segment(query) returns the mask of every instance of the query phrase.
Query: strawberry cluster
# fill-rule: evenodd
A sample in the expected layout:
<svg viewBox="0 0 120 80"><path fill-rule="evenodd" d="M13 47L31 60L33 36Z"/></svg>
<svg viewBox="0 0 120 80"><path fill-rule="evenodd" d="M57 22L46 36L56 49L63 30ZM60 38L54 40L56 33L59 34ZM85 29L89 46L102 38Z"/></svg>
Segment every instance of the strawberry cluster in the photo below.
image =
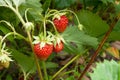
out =
<svg viewBox="0 0 120 80"><path fill-rule="evenodd" d="M34 47L33 45L34 52L39 59L41 60L45 60L50 56L52 52L54 52L58 53L63 50L64 46L64 39L60 36L59 32L60 33L64 32L68 24L68 19L65 15L61 15L57 17L54 17L53 21L52 21L58 33L55 35L51 35L52 33L47 36L49 37L45 38L46 37L42 38L37 37L35 38L36 40L34 42Z"/></svg>

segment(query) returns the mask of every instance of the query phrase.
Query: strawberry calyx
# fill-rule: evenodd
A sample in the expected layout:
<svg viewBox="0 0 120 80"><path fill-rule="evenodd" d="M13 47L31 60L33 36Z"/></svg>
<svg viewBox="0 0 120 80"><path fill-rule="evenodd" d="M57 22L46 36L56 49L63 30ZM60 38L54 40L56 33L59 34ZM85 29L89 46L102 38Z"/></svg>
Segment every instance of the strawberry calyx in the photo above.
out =
<svg viewBox="0 0 120 80"><path fill-rule="evenodd" d="M48 34L50 35L46 35L48 36L46 37L45 38L42 32L39 36L34 36L32 37L36 40L33 41L33 44L37 44L40 43L40 48L44 47L46 43L47 44L53 44L52 41L54 40L52 36L53 35Z"/></svg>
<svg viewBox="0 0 120 80"><path fill-rule="evenodd" d="M53 51L53 41L54 39L52 35L50 34L48 34L45 38L42 32L39 36L34 36L32 37L36 40L33 41L34 46L33 49L34 47L34 52L40 60L46 60L50 55Z"/></svg>
<svg viewBox="0 0 120 80"><path fill-rule="evenodd" d="M60 17L66 14L66 12L62 13L58 13L53 16L52 20L56 19L60 20Z"/></svg>
<svg viewBox="0 0 120 80"><path fill-rule="evenodd" d="M63 50L64 46L63 42L61 41L58 45L58 42L55 47L54 45L53 51L57 53Z"/></svg>
<svg viewBox="0 0 120 80"><path fill-rule="evenodd" d="M53 40L54 46L53 51L57 53L63 50L65 41L61 35L57 34L54 36L54 42Z"/></svg>

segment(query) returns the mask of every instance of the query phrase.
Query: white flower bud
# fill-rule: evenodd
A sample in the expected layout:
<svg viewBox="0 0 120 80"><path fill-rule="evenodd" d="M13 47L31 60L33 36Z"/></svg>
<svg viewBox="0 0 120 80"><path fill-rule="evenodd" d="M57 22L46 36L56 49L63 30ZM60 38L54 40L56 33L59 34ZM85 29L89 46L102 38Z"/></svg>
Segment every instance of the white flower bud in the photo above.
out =
<svg viewBox="0 0 120 80"><path fill-rule="evenodd" d="M32 22L27 22L27 24L26 22L24 26L27 31L29 31L34 30L34 26Z"/></svg>

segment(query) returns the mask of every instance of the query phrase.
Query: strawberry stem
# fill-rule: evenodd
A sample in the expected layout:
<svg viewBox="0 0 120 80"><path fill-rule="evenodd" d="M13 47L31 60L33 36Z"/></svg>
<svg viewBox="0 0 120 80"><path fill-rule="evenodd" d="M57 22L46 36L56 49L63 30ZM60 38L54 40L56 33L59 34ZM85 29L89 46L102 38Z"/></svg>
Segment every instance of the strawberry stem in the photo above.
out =
<svg viewBox="0 0 120 80"><path fill-rule="evenodd" d="M48 80L48 77L46 67L45 61L42 61L43 69L45 80Z"/></svg>
<svg viewBox="0 0 120 80"><path fill-rule="evenodd" d="M51 80L52 80L62 71L69 65L78 58L81 56L79 55L77 55L72 59L65 65L57 72L52 76Z"/></svg>
<svg viewBox="0 0 120 80"><path fill-rule="evenodd" d="M57 72L54 74L50 80L52 80L62 71L74 61L78 58L79 58L81 54L76 55L73 59L72 59L65 65ZM87 52L88 50L87 48L83 53Z"/></svg>
<svg viewBox="0 0 120 80"><path fill-rule="evenodd" d="M61 12L72 12L70 13L74 14L75 18L76 17L78 24L78 27L81 31L82 29L82 27L79 27L80 24L81 26L79 19L77 15L74 11L68 10L61 10Z"/></svg>
<svg viewBox="0 0 120 80"><path fill-rule="evenodd" d="M41 68L38 61L37 57L34 53L34 56L36 64L38 71L38 75L39 73L40 80L43 80L42 71L41 73ZM33 46L32 43L32 39L30 34L28 30L27 33L29 40L32 51L34 52Z"/></svg>
<svg viewBox="0 0 120 80"><path fill-rule="evenodd" d="M46 19L44 18L43 26L44 28L44 38L46 38Z"/></svg>
<svg viewBox="0 0 120 80"><path fill-rule="evenodd" d="M15 32L15 28L8 22L4 20L1 20L0 23L2 23L2 22L7 24L11 29L14 33Z"/></svg>
<svg viewBox="0 0 120 80"><path fill-rule="evenodd" d="M55 31L55 34L58 34L58 32L53 22L49 20L46 20L52 24Z"/></svg>
<svg viewBox="0 0 120 80"><path fill-rule="evenodd" d="M15 9L15 8L9 5L7 6L5 6L11 9L17 16L20 20L24 27L25 23L25 22L18 10L18 8ZM36 64L37 67L40 80L43 80L41 69L36 55L34 53L34 56ZM33 48L32 39L30 32L27 31L27 34L28 38L32 51L33 52L34 52Z"/></svg>
<svg viewBox="0 0 120 80"><path fill-rule="evenodd" d="M3 43L6 38L11 35L16 35L22 38L26 41L28 42L28 41L25 37L18 33L14 32L10 32L8 33L1 39L0 44L0 50L1 48Z"/></svg>

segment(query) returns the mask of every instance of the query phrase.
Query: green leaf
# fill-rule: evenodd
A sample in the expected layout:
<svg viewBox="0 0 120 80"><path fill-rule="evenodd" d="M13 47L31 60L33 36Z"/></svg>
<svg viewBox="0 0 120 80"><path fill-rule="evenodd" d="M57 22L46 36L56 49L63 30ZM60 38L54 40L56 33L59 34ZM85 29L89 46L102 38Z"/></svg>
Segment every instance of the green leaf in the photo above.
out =
<svg viewBox="0 0 120 80"><path fill-rule="evenodd" d="M119 38L120 35L120 32L112 31L108 39L108 41L120 40L120 36Z"/></svg>
<svg viewBox="0 0 120 80"><path fill-rule="evenodd" d="M114 7L115 5L115 11L117 15L120 15L119 12L120 14L120 4L116 5L115 3Z"/></svg>
<svg viewBox="0 0 120 80"><path fill-rule="evenodd" d="M113 3L116 1L114 0L101 0L104 4Z"/></svg>
<svg viewBox="0 0 120 80"><path fill-rule="evenodd" d="M62 9L68 7L69 7L77 1L75 0L55 0L55 8L59 8Z"/></svg>
<svg viewBox="0 0 120 80"><path fill-rule="evenodd" d="M0 6L3 6L8 5L4 2L6 1L0 0Z"/></svg>
<svg viewBox="0 0 120 80"><path fill-rule="evenodd" d="M109 41L120 40L120 37L118 37L120 33L120 19L116 24L108 39Z"/></svg>
<svg viewBox="0 0 120 80"><path fill-rule="evenodd" d="M3 1L7 3L7 5L12 6L12 1L10 0L5 0Z"/></svg>
<svg viewBox="0 0 120 80"><path fill-rule="evenodd" d="M117 73L120 73L120 67L119 69L120 64L119 64L112 60L113 61L108 61L106 60L102 63L97 63L97 67L93 69L93 73L89 73L91 78L91 80L97 80L95 79L100 80L119 80L118 77L119 79L119 74Z"/></svg>
<svg viewBox="0 0 120 80"><path fill-rule="evenodd" d="M85 27L86 32L88 32L88 34L92 36L99 37L103 35L105 34L103 33L106 33L109 28L109 25L104 21L97 15L92 13L92 12L86 10L82 10L77 13L77 14L81 24L83 24Z"/></svg>
<svg viewBox="0 0 120 80"><path fill-rule="evenodd" d="M5 26L1 26L0 24L0 32L1 30L4 34L4 35L10 32L12 32ZM16 43L14 41L14 37L12 36L8 36L7 39L13 43Z"/></svg>
<svg viewBox="0 0 120 80"><path fill-rule="evenodd" d="M76 53L80 53L83 49L84 51L84 47L82 46L89 46L96 47L98 43L97 38L92 37L86 34L82 31L79 30L78 27L74 26L69 26L62 35L65 40L66 44L65 42L66 47L64 47L71 51Z"/></svg>
<svg viewBox="0 0 120 80"><path fill-rule="evenodd" d="M12 12L9 8L1 7L0 6L0 11L3 11L1 12L0 13L0 20L5 20L12 24L13 25L15 26L13 27L18 27L18 25L20 22L20 21L16 15L15 16L14 12Z"/></svg>
<svg viewBox="0 0 120 80"><path fill-rule="evenodd" d="M13 0L13 2L17 7L23 3L25 3L25 0Z"/></svg>
<svg viewBox="0 0 120 80"><path fill-rule="evenodd" d="M120 63L118 69L119 69L118 72L118 80L120 80Z"/></svg>
<svg viewBox="0 0 120 80"><path fill-rule="evenodd" d="M36 69L35 64L35 60L33 58L35 57L31 56L28 56L23 53L19 52L20 51L13 49L9 49L12 51L12 55L14 56L11 56L15 59L22 69L26 72L34 72Z"/></svg>
<svg viewBox="0 0 120 80"><path fill-rule="evenodd" d="M49 7L51 3L51 0L46 0L43 5L42 7L45 12Z"/></svg>
<svg viewBox="0 0 120 80"><path fill-rule="evenodd" d="M99 0L85 0L86 7L87 6L96 6L100 4L102 2ZM80 3L84 4L84 0L79 0L80 2Z"/></svg>
<svg viewBox="0 0 120 80"><path fill-rule="evenodd" d="M21 5L20 8L21 12L23 12L28 8L30 8L30 10L28 12L31 14L28 16L28 20L30 17L31 21L32 19L36 20L40 20L39 14L40 15L41 14L43 10L42 11L42 6L40 2L40 0L26 0L25 4ZM25 13L21 13L23 14Z"/></svg>
<svg viewBox="0 0 120 80"><path fill-rule="evenodd" d="M8 75L7 74L6 80L12 80L12 76Z"/></svg>
<svg viewBox="0 0 120 80"><path fill-rule="evenodd" d="M46 62L46 68L48 69L53 68L57 68L58 66L58 64L51 62Z"/></svg>
<svg viewBox="0 0 120 80"><path fill-rule="evenodd" d="M71 76L66 79L64 80L77 80L73 77L75 76Z"/></svg>
<svg viewBox="0 0 120 80"><path fill-rule="evenodd" d="M113 31L120 32L120 19L116 24L113 30Z"/></svg>

